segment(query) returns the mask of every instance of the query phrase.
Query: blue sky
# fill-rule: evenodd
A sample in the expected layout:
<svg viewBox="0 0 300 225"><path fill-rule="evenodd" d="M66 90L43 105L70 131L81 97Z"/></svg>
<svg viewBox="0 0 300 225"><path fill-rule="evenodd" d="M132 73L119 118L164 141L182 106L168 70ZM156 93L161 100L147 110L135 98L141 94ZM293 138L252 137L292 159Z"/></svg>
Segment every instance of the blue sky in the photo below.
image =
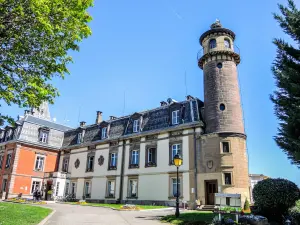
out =
<svg viewBox="0 0 300 225"><path fill-rule="evenodd" d="M101 110L105 120L111 115L118 116L157 107L160 101L171 97L177 100L184 100L186 92L184 75L186 71L188 94L198 97L203 100L203 74L197 65L197 53L200 49L199 38L217 18L221 20L223 26L234 31L237 36L235 44L240 48L242 63L238 66L246 131L248 138L248 146L250 173L262 173L271 177L281 177L289 179L300 185L300 170L290 164L286 157L277 146L273 139L277 129L277 122L269 96L275 88L273 77L270 67L275 56L276 49L272 42L273 37L280 37L287 38L272 17L272 12L278 12L277 3L286 3L286 0L264 0L242 1L238 0L216 1L207 1L191 0L187 1L173 0L156 0L148 1L128 0L96 0L95 5L90 12L93 17L91 24L93 35L80 44L80 52L71 52L75 63L69 66L71 74L64 80L54 79L55 85L59 88L61 95L51 107L51 116L57 118L57 122L76 127L79 121L84 120L89 124L94 123L97 110ZM3 107L4 111L13 116L23 113L23 109L15 107Z"/></svg>

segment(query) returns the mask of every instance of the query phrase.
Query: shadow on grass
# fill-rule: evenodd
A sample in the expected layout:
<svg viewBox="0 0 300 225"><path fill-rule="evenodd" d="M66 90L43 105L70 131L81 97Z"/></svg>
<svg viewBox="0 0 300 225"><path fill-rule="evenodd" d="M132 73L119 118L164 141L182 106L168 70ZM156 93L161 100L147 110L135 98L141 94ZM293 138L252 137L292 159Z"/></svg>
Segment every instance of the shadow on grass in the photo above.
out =
<svg viewBox="0 0 300 225"><path fill-rule="evenodd" d="M173 215L168 215L161 218L161 222L165 222L178 225L205 225L211 222L215 215L214 213L210 212L191 212L189 213L183 213L177 218Z"/></svg>

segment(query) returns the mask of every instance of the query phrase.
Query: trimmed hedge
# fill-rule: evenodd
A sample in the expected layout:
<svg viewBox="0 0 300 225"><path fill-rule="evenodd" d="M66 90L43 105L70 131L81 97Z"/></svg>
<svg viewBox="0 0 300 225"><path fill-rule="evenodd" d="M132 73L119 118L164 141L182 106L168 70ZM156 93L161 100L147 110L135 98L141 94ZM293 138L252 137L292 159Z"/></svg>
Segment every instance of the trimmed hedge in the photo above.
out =
<svg viewBox="0 0 300 225"><path fill-rule="evenodd" d="M296 184L290 181L285 179L278 178L276 179L268 179L258 182L255 186L253 190L253 197L258 211L255 213L265 216L270 220L281 222L282 221L282 217L288 215L288 209L294 206L296 202L300 197L300 193L299 189Z"/></svg>

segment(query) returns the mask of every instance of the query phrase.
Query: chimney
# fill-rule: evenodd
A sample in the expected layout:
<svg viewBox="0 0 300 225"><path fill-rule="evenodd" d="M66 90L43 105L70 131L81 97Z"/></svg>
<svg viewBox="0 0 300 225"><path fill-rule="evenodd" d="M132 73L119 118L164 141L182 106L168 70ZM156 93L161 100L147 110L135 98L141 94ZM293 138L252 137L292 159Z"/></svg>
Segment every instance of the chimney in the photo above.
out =
<svg viewBox="0 0 300 225"><path fill-rule="evenodd" d="M30 110L24 110L24 116L29 115L30 114Z"/></svg>
<svg viewBox="0 0 300 225"><path fill-rule="evenodd" d="M194 97L190 95L187 95L186 98L186 100L194 100Z"/></svg>
<svg viewBox="0 0 300 225"><path fill-rule="evenodd" d="M114 116L110 116L110 120L114 120L118 118Z"/></svg>
<svg viewBox="0 0 300 225"><path fill-rule="evenodd" d="M86 124L86 122L85 121L81 121L80 123L80 127L84 127Z"/></svg>
<svg viewBox="0 0 300 225"><path fill-rule="evenodd" d="M167 104L167 102L163 101L160 102L161 106L166 106Z"/></svg>
<svg viewBox="0 0 300 225"><path fill-rule="evenodd" d="M101 111L97 111L96 120L96 124L99 124L103 121L102 116L102 112Z"/></svg>

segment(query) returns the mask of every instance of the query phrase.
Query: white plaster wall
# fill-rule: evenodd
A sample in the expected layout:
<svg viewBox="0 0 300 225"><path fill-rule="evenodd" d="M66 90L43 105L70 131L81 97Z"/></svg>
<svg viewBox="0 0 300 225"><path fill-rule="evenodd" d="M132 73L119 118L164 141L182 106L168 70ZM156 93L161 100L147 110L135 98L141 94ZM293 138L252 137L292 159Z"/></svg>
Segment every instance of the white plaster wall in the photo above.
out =
<svg viewBox="0 0 300 225"><path fill-rule="evenodd" d="M76 185L76 199L82 199L83 195L84 181L84 179L78 179Z"/></svg>
<svg viewBox="0 0 300 225"><path fill-rule="evenodd" d="M145 175L139 176L138 197L139 199L150 200L168 200L169 192L169 175L167 174L163 174L159 175ZM127 185L126 188L127 190Z"/></svg>
<svg viewBox="0 0 300 225"><path fill-rule="evenodd" d="M59 181L59 188L57 196L59 197L65 196L64 195L65 187L66 179L56 178L54 178L53 181L53 196L56 196L57 181L58 183Z"/></svg>
<svg viewBox="0 0 300 225"><path fill-rule="evenodd" d="M103 199L105 198L106 188L107 179L105 178L93 178L92 180L91 195L91 199Z"/></svg>

